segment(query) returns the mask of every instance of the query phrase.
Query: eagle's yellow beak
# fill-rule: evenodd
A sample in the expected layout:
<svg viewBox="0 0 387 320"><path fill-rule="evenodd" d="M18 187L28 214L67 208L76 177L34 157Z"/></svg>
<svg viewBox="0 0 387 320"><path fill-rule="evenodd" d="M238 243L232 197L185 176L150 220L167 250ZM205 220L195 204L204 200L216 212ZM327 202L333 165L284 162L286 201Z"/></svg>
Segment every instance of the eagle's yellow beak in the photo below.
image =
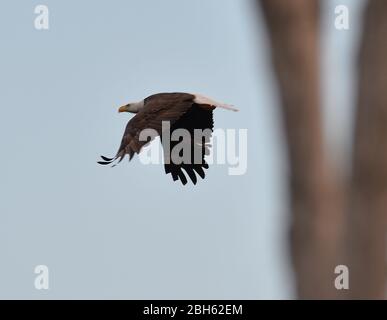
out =
<svg viewBox="0 0 387 320"><path fill-rule="evenodd" d="M125 105L123 106L121 106L118 110L119 113L126 112L128 112L127 107L129 106Z"/></svg>

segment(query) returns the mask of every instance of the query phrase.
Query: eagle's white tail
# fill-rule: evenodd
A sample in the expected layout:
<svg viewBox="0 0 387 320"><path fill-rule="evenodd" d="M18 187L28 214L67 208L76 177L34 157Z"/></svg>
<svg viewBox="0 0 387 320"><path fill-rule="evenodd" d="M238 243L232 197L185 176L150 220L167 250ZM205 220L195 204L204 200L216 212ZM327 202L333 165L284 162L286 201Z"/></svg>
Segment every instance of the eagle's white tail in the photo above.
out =
<svg viewBox="0 0 387 320"><path fill-rule="evenodd" d="M218 102L202 95L198 94L194 94L195 96L194 102L198 104L205 104L217 107L222 108L236 112L236 111L240 111L237 109L232 105Z"/></svg>
<svg viewBox="0 0 387 320"><path fill-rule="evenodd" d="M220 104L215 106L222 108L236 112L238 111L240 111L233 106L234 105L226 104Z"/></svg>

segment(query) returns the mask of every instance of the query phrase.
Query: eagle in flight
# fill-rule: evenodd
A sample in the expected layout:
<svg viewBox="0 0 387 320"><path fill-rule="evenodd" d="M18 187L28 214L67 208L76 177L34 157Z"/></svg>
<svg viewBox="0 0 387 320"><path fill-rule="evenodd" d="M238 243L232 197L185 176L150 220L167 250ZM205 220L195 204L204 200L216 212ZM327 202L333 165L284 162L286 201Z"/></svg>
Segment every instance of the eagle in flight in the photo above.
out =
<svg viewBox="0 0 387 320"><path fill-rule="evenodd" d="M117 159L120 163L127 153L130 161L134 155L140 153L142 147L149 143L150 139L143 141L140 139L140 135L143 130L152 129L161 137L164 153L164 165L166 174L171 174L174 181L180 180L184 186L187 182L185 172L195 185L196 183L198 174L203 180L205 177L204 169L208 169L208 165L204 158L209 152L209 142L213 128L213 110L218 107L234 111L239 111L230 105L217 102L209 98L198 94L180 93L159 93L150 96L141 101L127 104L119 108L119 112L128 112L136 114L127 124L120 146L115 156L112 159L101 155L102 161L97 162L102 165L108 165L114 163ZM175 141L171 140L172 132L177 129L186 129L190 134L190 144L191 152L189 161L174 161L170 151L181 141ZM211 133L201 137L199 141L195 140L194 129L202 130ZM162 122L170 122L169 132L165 132ZM169 138L169 148L166 148L162 140ZM195 152L200 152L200 161L194 158Z"/></svg>

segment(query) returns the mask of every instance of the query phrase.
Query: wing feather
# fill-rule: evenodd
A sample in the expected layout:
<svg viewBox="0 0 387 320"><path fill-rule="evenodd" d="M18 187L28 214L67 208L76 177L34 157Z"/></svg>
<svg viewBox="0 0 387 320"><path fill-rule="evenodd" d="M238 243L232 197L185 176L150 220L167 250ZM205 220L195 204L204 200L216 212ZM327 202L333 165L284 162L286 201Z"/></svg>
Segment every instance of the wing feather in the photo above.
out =
<svg viewBox="0 0 387 320"><path fill-rule="evenodd" d="M194 104L194 106L179 119L171 128L171 133L176 129L183 128L189 131L191 139L188 143L191 145L191 159L189 159L189 163L174 163L172 158L171 153L175 146L181 142L179 141L172 141L170 138L170 146L169 150L164 150L164 157L169 160L164 164L166 174L171 173L173 180L175 181L179 179L185 185L187 180L184 173L184 171L195 185L197 182L197 173L203 180L205 177L204 169L208 169L208 165L204 158L209 152L210 147L209 143L213 128L213 110L206 108L202 108L200 105ZM203 130L210 129L197 141L195 140L194 129L199 129ZM201 155L201 159L195 159L195 155Z"/></svg>

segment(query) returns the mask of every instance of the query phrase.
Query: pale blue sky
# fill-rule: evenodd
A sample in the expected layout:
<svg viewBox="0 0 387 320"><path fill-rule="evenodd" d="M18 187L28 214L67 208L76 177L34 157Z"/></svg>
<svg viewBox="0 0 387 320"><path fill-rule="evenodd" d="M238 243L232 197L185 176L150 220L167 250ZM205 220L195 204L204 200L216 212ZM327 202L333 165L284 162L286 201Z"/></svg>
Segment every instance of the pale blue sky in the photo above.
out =
<svg viewBox="0 0 387 320"><path fill-rule="evenodd" d="M216 0L46 1L7 1L2 1L0 78L1 96L0 139L2 148L0 172L0 256L0 298L161 298L276 299L294 297L287 250L287 227L286 164L278 112L278 97L271 69L263 20L249 0ZM166 91L199 92L235 105L241 110L237 114L220 110L215 111L215 128L248 128L248 170L245 176L228 176L226 165L214 165L208 170L207 178L196 185L183 187L164 174L163 166L144 166L136 159L112 169L96 165L98 155L115 153L129 116L117 113L117 107L125 102L141 99L153 93ZM329 136L336 151L347 145L350 114L352 74L349 70L354 57L353 48L360 22L357 17L360 1L324 1L323 41L326 114ZM350 31L335 31L333 7L336 3L349 5L353 15ZM46 4L50 11L50 31L34 30L34 7L39 4ZM46 292L34 289L34 266L46 264L50 271L50 290Z"/></svg>

